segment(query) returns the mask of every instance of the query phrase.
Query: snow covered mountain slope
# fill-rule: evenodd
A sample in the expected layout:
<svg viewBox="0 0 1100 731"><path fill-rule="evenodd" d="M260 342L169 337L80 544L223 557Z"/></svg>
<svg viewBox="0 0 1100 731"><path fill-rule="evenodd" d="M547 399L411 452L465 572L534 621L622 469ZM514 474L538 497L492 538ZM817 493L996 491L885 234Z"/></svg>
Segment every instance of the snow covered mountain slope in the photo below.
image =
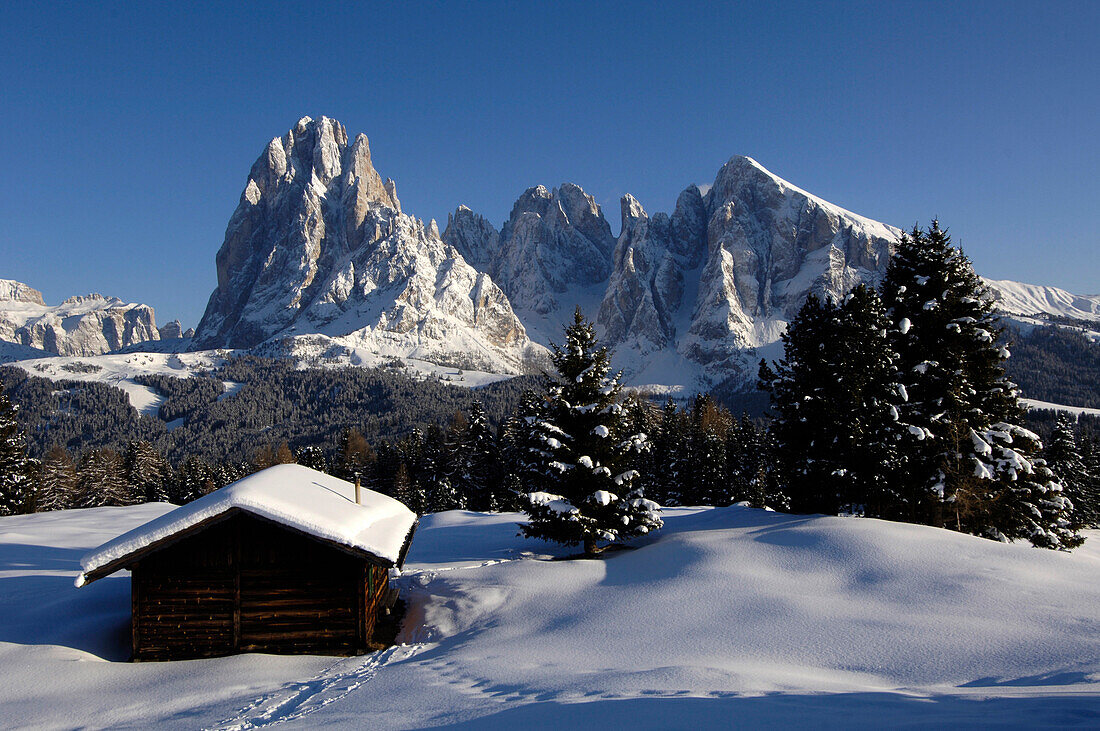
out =
<svg viewBox="0 0 1100 731"><path fill-rule="evenodd" d="M58 356L22 359L10 364L24 370L31 375L58 381L99 382L115 387L126 393L132 407L144 415L155 417L165 398L154 389L137 382L135 377L145 375L164 375L180 378L188 378L224 364L229 353L225 351L207 351L191 353L140 352L113 353L95 356L71 357Z"/></svg>
<svg viewBox="0 0 1100 731"><path fill-rule="evenodd" d="M392 180L383 182L373 167L366 135L359 135L350 145L343 125L325 117L315 121L306 116L283 137L273 139L252 169L217 256L218 284L192 341L195 349L218 347L250 348L265 341L318 333L387 355L470 361L489 371L521 373L528 358L538 353L503 293L486 274L474 270L455 249L442 242L433 220L429 225L402 213Z"/></svg>
<svg viewBox="0 0 1100 731"><path fill-rule="evenodd" d="M985 283L990 286L996 296L998 309L1007 314L1028 317L1039 317L1050 316L1097 322L1100 322L1100 295L1076 295L1055 287L1028 284L1007 280L984 279Z"/></svg>
<svg viewBox="0 0 1100 731"><path fill-rule="evenodd" d="M779 337L809 294L838 297L859 282L878 282L900 230L844 210L787 182L748 157L734 156L719 170L712 184L684 189L672 213L648 214L632 195L621 198L622 227L616 238L595 199L575 184L530 187L518 198L501 229L462 205L449 217L445 232L403 213L392 180L383 180L374 168L366 135L350 140L339 121L304 117L282 137L271 140L251 171L216 258L218 285L191 340L176 323L164 327L164 336L179 340L156 350L256 349L264 354L371 364L395 358L483 373L513 374L536 370L578 305L593 320L630 385L683 392L753 384L758 360L779 355ZM160 337L148 308L106 300L68 301L69 312L80 306L83 320L45 314L39 293L13 281L0 284L0 338L63 355L89 355ZM1004 309L1018 318L1042 314L1100 321L1100 297L1078 297L1057 289L991 281Z"/></svg>
<svg viewBox="0 0 1100 731"><path fill-rule="evenodd" d="M630 383L706 387L729 379L752 380L759 348L774 344L809 293L838 296L859 282L877 282L885 269L891 246L901 231L837 207L782 180L748 157L733 156L705 192L692 185L680 195L673 213L649 216L633 196L622 197L622 230L614 243L601 210L579 187L568 183L550 192L541 185L524 192L500 232L467 208L461 207L450 217L443 239L460 250L468 260L488 265L532 334L540 343L560 336L560 324L578 303L594 319Z"/></svg>
<svg viewBox="0 0 1100 731"><path fill-rule="evenodd" d="M700 363L713 381L732 371L744 369L745 351L774 342L810 294L838 297L860 282L876 283L885 270L892 245L901 231L851 213L811 195L772 174L751 158L735 156L721 168L703 200L706 216L706 254L687 332L682 334L676 348L692 361Z"/></svg>
<svg viewBox="0 0 1100 731"><path fill-rule="evenodd" d="M1100 602L1100 533L1070 555L1004 544L943 530L867 519L787 515L738 507L669 510L665 529L604 560L539 560L568 550L516 537L517 514L443 513L422 518L400 585L411 605L400 647L352 659L250 655L175 663L128 663L129 576L122 572L77 591L72 584L85 551L172 508L153 504L0 518L0 662L6 671L0 694L7 728L85 727L254 728L284 722L296 728L360 727L365 717L377 728L484 727L657 729L737 726L752 727L1095 727L1100 720L1100 637L1096 608Z"/></svg>
<svg viewBox="0 0 1100 731"><path fill-rule="evenodd" d="M41 350L1 340L0 341L0 363L11 363L16 361L46 357L52 355Z"/></svg>
<svg viewBox="0 0 1100 731"><path fill-rule="evenodd" d="M46 306L40 292L22 283L11 280L0 280L0 340L55 354L67 356L84 356L101 354L139 343L160 339L153 309L145 304L124 303L121 299L94 294L71 297L58 306Z"/></svg>
<svg viewBox="0 0 1100 731"><path fill-rule="evenodd" d="M566 183L552 190L540 185L527 189L515 203L509 219L498 234L484 218L462 206L450 217L442 239L457 249L465 258L489 273L500 285L533 337L544 344L560 336L563 322L567 322L578 303L594 317L594 306L602 294L611 271L614 238L600 206L576 184Z"/></svg>

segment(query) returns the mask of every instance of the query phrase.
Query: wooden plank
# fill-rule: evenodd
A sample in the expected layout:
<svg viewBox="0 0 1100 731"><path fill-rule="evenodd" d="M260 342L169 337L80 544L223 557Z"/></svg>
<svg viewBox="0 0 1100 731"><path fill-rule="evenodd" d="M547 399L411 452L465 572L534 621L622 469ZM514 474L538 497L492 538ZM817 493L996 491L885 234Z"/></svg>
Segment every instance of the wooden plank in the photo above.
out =
<svg viewBox="0 0 1100 731"><path fill-rule="evenodd" d="M360 585L356 592L357 624L356 622L357 633L356 642L358 647L365 649L368 635L367 625L366 588L372 575L371 567L365 563L360 570Z"/></svg>
<svg viewBox="0 0 1100 731"><path fill-rule="evenodd" d="M240 646L241 640L241 531L238 523L234 538L233 578L234 582L234 595L232 611L233 620L232 641L232 646L236 651Z"/></svg>
<svg viewBox="0 0 1100 731"><path fill-rule="evenodd" d="M140 660L141 648L139 629L142 613L140 598L141 593L140 589L141 575L140 563L135 563L131 568L131 645L132 649L131 660Z"/></svg>

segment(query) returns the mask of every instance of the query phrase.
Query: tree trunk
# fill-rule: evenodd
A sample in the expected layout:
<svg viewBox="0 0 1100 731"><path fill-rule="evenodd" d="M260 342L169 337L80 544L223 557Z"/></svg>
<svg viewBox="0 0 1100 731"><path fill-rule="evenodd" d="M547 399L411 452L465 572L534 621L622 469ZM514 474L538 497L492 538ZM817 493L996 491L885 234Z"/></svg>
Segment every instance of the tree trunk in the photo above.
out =
<svg viewBox="0 0 1100 731"><path fill-rule="evenodd" d="M586 557L594 557L601 553L605 549L597 546L596 539L593 537L586 537L584 540L584 549Z"/></svg>

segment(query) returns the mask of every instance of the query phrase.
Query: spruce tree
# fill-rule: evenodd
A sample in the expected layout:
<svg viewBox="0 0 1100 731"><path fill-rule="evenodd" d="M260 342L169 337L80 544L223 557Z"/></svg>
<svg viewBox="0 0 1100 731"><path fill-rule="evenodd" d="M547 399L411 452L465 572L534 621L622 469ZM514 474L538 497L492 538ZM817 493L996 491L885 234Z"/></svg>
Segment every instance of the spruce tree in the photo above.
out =
<svg viewBox="0 0 1100 731"><path fill-rule="evenodd" d="M470 407L464 454L464 464L467 483L467 493L471 509L482 511L494 511L499 509L503 499L497 494L501 477L501 468L497 441L486 412L480 401L475 400Z"/></svg>
<svg viewBox="0 0 1100 731"><path fill-rule="evenodd" d="M1069 548L1080 542L1071 527L1070 501L1063 496L1048 469L1033 460L1041 446L1037 437L1019 426L1023 418L1017 387L1006 378L1003 366L1010 353L999 341L1002 331L994 315L994 299L963 253L954 246L935 220L926 232L917 227L899 240L882 286L903 388L902 419L920 443L912 450L907 482L902 487L914 520L1001 540L1023 538L1041 546Z"/></svg>
<svg viewBox="0 0 1100 731"><path fill-rule="evenodd" d="M297 452L296 457L297 463L315 470L326 473L330 473L331 467L327 456L322 448L318 445L307 445Z"/></svg>
<svg viewBox="0 0 1100 731"><path fill-rule="evenodd" d="M180 505L190 502L211 492L220 487L218 478L213 467L200 458L193 455L187 458L172 477L168 491L170 502ZM247 471L253 471L251 463L245 466Z"/></svg>
<svg viewBox="0 0 1100 731"><path fill-rule="evenodd" d="M777 510L790 510L790 502L779 479L774 438L766 429L757 427L747 415L743 414L739 422L732 422L727 437L727 468L732 502L747 502L754 508L771 508Z"/></svg>
<svg viewBox="0 0 1100 731"><path fill-rule="evenodd" d="M526 503L525 494L547 491L549 483L549 477L544 470L544 466L551 458L545 440L548 435L545 430L546 400L533 390L524 390L516 412L505 424L502 449L507 475L506 481L514 490L521 491L524 497L517 502L513 497L513 503L520 508Z"/></svg>
<svg viewBox="0 0 1100 731"><path fill-rule="evenodd" d="M85 454L80 463L78 473L78 484L73 507L82 508L129 505L136 501L127 481L124 460L116 451L108 449L92 450Z"/></svg>
<svg viewBox="0 0 1100 731"><path fill-rule="evenodd" d="M661 505L678 506L689 504L691 462L689 453L690 449L690 437L687 420L684 414L670 397L662 408L652 452L653 475L651 479L654 489L650 494Z"/></svg>
<svg viewBox="0 0 1100 731"><path fill-rule="evenodd" d="M708 395L700 394L695 400L691 411L688 444L689 456L687 463L685 486L689 488L682 499L688 504L724 506L731 504L733 496L728 477L726 461L727 453L725 440L730 424L729 414Z"/></svg>
<svg viewBox="0 0 1100 731"><path fill-rule="evenodd" d="M361 475L371 474L377 460L377 456L363 435L356 428L349 428L344 430L337 446L337 452L335 468L335 475L351 482L357 472Z"/></svg>
<svg viewBox="0 0 1100 731"><path fill-rule="evenodd" d="M835 316L836 306L811 294L781 337L784 355L774 368L762 361L760 367L760 387L770 394L774 415L772 430L783 454L783 468L791 498L791 510L797 513L837 513L839 505L835 474L839 467L832 462L833 425L837 422L831 399L824 397L833 375L830 362L824 352L832 335L830 326Z"/></svg>
<svg viewBox="0 0 1100 731"><path fill-rule="evenodd" d="M128 443L124 459L124 469L133 502L168 502L167 482L169 473L169 465L150 442L134 440Z"/></svg>
<svg viewBox="0 0 1100 731"><path fill-rule="evenodd" d="M648 496L658 502L655 498L657 487L654 481L655 471L655 462L654 443L650 436L654 431L654 417L652 404L643 397L632 394L626 398L623 408L623 417L624 429L628 434L645 434L644 448L630 451L624 456L624 467L638 472L637 486Z"/></svg>
<svg viewBox="0 0 1100 731"><path fill-rule="evenodd" d="M578 306L572 324L565 329L565 343L553 346L552 361L558 377L547 381L547 410L544 423L536 426L550 459L543 466L552 477L553 492L531 492L526 510L530 520L522 528L525 535L571 545L581 543L588 557L603 551L600 541L617 542L661 527L658 504L645 498L634 486L638 473L624 466L626 454L644 448L646 435L626 432L620 398L620 374L610 374L610 358L606 348L599 347L592 324L585 319Z"/></svg>
<svg viewBox="0 0 1100 731"><path fill-rule="evenodd" d="M783 336L784 356L774 369L763 361L760 370L761 386L771 394L776 416L772 429L783 457L794 512L849 513L893 518L901 498L895 491L896 475L903 466L903 445L909 434L898 424L900 395L895 354L887 338L887 321L880 299L873 289L860 285L839 303L810 296Z"/></svg>
<svg viewBox="0 0 1100 731"><path fill-rule="evenodd" d="M412 478L406 465L403 461L396 467L390 492L392 496L418 515L424 515L427 510L427 496L422 486Z"/></svg>
<svg viewBox="0 0 1100 731"><path fill-rule="evenodd" d="M37 509L41 511L51 511L67 509L73 506L77 484L76 468L70 455L64 447L54 444L46 453L40 464L38 478L39 487Z"/></svg>
<svg viewBox="0 0 1100 731"><path fill-rule="evenodd" d="M501 479L500 470L500 460L495 436L483 406L479 401L474 401L470 407L468 417L460 412L456 414L448 431L446 446L447 466L445 472L457 492L463 496L464 508L467 503L471 510L492 511L499 508L500 500L496 493Z"/></svg>
<svg viewBox="0 0 1100 731"><path fill-rule="evenodd" d="M464 510L467 506L466 496L454 487L449 477L444 476L434 486L431 493L428 497L428 512L441 512L451 510Z"/></svg>
<svg viewBox="0 0 1100 731"><path fill-rule="evenodd" d="M1086 480L1086 486L1084 491L1088 497L1086 501L1084 516L1077 521L1091 528L1100 528L1100 441L1092 434L1085 432L1080 440L1081 450L1081 460L1085 470Z"/></svg>
<svg viewBox="0 0 1100 731"><path fill-rule="evenodd" d="M26 438L17 417L18 406L12 403L0 383L0 516L17 514L32 511L34 507L34 466L27 456Z"/></svg>
<svg viewBox="0 0 1100 731"><path fill-rule="evenodd" d="M1073 504L1073 523L1081 527L1093 527L1098 525L1098 508L1094 482L1078 447L1074 422L1066 413L1060 413L1052 437L1044 452L1044 457L1049 467Z"/></svg>
<svg viewBox="0 0 1100 731"><path fill-rule="evenodd" d="M899 407L903 404L897 355L890 342L888 333L889 323L883 303L875 289L860 284L846 296L838 309L839 363L836 387L840 393L838 399L843 438L837 444L843 455L847 496L841 499L849 511L874 517L897 518L906 512L905 495L897 488L898 476L906 471L908 449L915 440L914 436L900 420Z"/></svg>

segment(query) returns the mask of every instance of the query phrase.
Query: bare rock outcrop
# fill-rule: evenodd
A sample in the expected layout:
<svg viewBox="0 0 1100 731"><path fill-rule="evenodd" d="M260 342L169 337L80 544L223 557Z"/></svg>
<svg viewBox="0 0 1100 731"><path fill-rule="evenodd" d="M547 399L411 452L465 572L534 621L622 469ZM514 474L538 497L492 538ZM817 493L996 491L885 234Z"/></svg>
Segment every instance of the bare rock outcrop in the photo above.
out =
<svg viewBox="0 0 1100 731"><path fill-rule="evenodd" d="M350 145L342 124L324 117L315 121L306 116L283 137L272 140L252 168L238 207L229 222L224 243L217 254L218 283L195 335L193 348L227 347L250 348L270 339L316 334L345 339L349 344L386 354L452 360L451 356L475 354L474 360L487 368L511 372L521 370L532 345L503 292L484 274L470 266L459 251L443 242L434 221L427 224L402 212L393 180L383 181L374 168L366 135L359 135Z"/></svg>

